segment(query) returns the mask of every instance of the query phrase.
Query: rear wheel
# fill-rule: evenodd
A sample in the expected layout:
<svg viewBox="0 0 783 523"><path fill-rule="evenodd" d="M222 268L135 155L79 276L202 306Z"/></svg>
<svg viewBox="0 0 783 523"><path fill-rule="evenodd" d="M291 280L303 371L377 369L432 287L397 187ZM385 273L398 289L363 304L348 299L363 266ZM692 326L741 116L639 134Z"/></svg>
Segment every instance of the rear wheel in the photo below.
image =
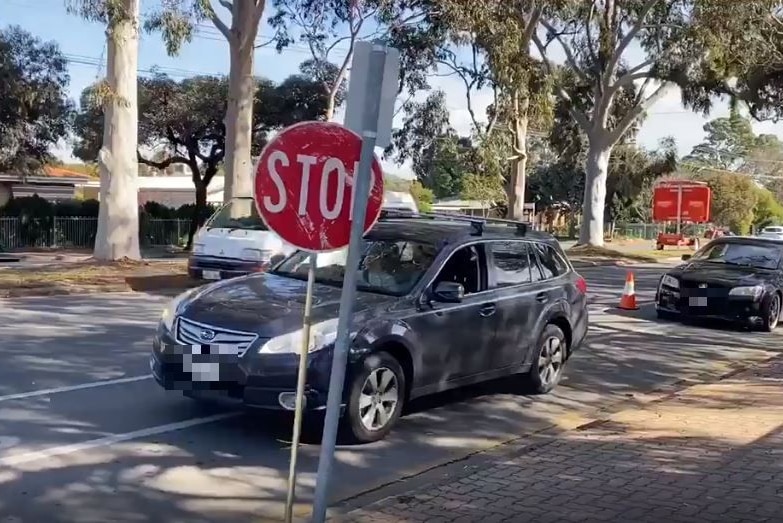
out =
<svg viewBox="0 0 783 523"><path fill-rule="evenodd" d="M353 441L363 443L378 441L386 437L400 417L405 399L405 376L402 367L394 357L385 352L379 352L366 358L360 371L355 376L351 384L349 401L346 414L343 420L343 427L347 437Z"/></svg>
<svg viewBox="0 0 783 523"><path fill-rule="evenodd" d="M782 302L780 294L776 293L773 294L765 300L762 306L762 329L767 332L771 332L778 326L781 314L781 306Z"/></svg>
<svg viewBox="0 0 783 523"><path fill-rule="evenodd" d="M546 394L555 388L560 381L567 356L568 347L564 333L560 328L553 324L547 324L538 342L534 359L530 370L525 376L525 385L527 389L536 394Z"/></svg>

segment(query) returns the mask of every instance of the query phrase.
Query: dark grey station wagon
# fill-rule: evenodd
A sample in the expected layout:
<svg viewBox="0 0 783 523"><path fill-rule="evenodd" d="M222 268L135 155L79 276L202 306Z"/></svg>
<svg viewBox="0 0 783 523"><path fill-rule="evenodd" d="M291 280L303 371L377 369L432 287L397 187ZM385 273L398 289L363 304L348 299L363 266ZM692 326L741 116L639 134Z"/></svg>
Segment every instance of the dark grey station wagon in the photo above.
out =
<svg viewBox="0 0 783 523"><path fill-rule="evenodd" d="M398 211L387 213L365 237L343 406L343 428L351 439L366 442L382 439L400 417L405 402L457 387L516 374L533 393L547 393L558 384L568 357L581 345L588 328L585 280L576 273L554 237L531 231L519 222ZM217 393L254 408L293 409L309 253L296 252L276 264L271 271L218 282L182 294L164 311L153 344L151 367L160 386L200 399ZM325 408L346 258L346 251L318 255L313 310L313 327L307 377L306 410L319 410Z"/></svg>

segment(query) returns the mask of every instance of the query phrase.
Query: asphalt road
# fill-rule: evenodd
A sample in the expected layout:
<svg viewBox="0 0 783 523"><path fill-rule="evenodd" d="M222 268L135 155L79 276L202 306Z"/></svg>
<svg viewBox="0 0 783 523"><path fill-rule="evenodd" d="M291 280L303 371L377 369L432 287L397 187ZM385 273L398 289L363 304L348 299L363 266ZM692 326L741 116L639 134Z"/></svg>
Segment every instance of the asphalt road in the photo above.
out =
<svg viewBox="0 0 783 523"><path fill-rule="evenodd" d="M202 408L177 394L161 391L148 375L149 338L166 297L115 293L107 295L1 300L0 365L0 522L159 522L274 521L282 515L289 450L290 418ZM687 378L725 372L734 361L764 358L783 348L783 332L768 335L657 322L650 304L661 267L634 268L641 310L629 313L613 310L623 287L626 268L583 268L593 300L591 338L586 347L571 360L566 379L552 396L534 398L520 395L509 380L444 395L413 405L389 440L371 445L339 448L332 493L335 502L526 433L553 425L568 429L590 420L595 411ZM300 457L299 514L307 513L313 489L319 447L309 438Z"/></svg>

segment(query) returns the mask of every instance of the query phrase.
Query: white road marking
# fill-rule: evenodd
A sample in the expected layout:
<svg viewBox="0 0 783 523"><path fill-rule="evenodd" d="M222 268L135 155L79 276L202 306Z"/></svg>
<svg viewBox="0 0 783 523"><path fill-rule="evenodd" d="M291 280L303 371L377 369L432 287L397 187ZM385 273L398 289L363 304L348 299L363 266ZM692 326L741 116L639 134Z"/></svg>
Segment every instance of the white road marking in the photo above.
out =
<svg viewBox="0 0 783 523"><path fill-rule="evenodd" d="M86 451L128 441L177 431L195 426L202 425L238 416L242 412L232 411L199 418L195 418L179 422L156 426L126 433L116 434L84 442L13 455L0 458L0 467L13 467L28 463Z"/></svg>
<svg viewBox="0 0 783 523"><path fill-rule="evenodd" d="M153 378L150 373L145 375L133 376L129 377L91 382L68 386L58 387L8 395L0 396L0 402L46 396L54 394L95 388L120 384L136 382Z"/></svg>

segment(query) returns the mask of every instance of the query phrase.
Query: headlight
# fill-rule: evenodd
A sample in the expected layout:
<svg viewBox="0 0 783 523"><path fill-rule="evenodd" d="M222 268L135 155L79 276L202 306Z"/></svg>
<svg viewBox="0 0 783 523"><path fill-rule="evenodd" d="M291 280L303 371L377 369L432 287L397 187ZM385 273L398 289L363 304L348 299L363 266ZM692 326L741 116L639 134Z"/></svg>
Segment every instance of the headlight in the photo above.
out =
<svg viewBox="0 0 783 523"><path fill-rule="evenodd" d="M182 293L169 302L162 312L160 320L169 332L173 329L173 324L176 317L180 311L181 306L186 299L189 298L196 289L192 289Z"/></svg>
<svg viewBox="0 0 783 523"><path fill-rule="evenodd" d="M735 296L739 296L752 297L757 300L762 295L764 291L764 287L760 285L754 286L745 286L732 288L729 293L730 295Z"/></svg>
<svg viewBox="0 0 783 523"><path fill-rule="evenodd" d="M661 285L664 285L668 287L679 289L680 285L680 284L679 280L669 275L664 275L661 280Z"/></svg>
<svg viewBox="0 0 783 523"><path fill-rule="evenodd" d="M299 330L272 338L259 348L259 353L268 354L299 353L302 342L303 330ZM336 338L337 328L337 319L327 321L311 326L308 352L314 352L323 348L334 342Z"/></svg>
<svg viewBox="0 0 783 523"><path fill-rule="evenodd" d="M270 260L272 252L267 250L251 249L243 249L240 255L241 259L250 261L265 262Z"/></svg>
<svg viewBox="0 0 783 523"><path fill-rule="evenodd" d="M203 254L205 251L205 245L202 243L194 243L192 252L194 253L192 254Z"/></svg>

